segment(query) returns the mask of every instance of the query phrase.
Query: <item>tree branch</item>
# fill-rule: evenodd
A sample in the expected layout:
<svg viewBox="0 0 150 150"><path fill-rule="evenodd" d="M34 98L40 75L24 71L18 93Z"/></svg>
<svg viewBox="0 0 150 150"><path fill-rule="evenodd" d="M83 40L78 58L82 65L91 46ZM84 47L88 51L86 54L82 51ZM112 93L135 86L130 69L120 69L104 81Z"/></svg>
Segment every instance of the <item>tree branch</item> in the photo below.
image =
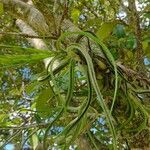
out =
<svg viewBox="0 0 150 150"><path fill-rule="evenodd" d="M0 32L0 35L5 35L18 36L25 38L31 38L44 39L52 39L57 40L57 37L53 36L41 36L29 34L24 33L10 32Z"/></svg>
<svg viewBox="0 0 150 150"><path fill-rule="evenodd" d="M121 62L118 62L117 65L120 69L121 68L122 71L129 77L133 77L139 80L141 80L145 82L149 85L150 85L150 79L149 79L145 76L141 75L141 73L139 73L121 64Z"/></svg>
<svg viewBox="0 0 150 150"><path fill-rule="evenodd" d="M141 34L140 21L139 14L138 14L135 2L135 0L129 0L128 3L129 1L129 5L128 7L130 15L129 22L130 20L130 24L133 28L133 31L135 35L137 43L136 52L137 50L137 59L140 65L143 67L143 50L141 40L142 42L141 36L142 38ZM141 66L140 69L142 69Z"/></svg>
<svg viewBox="0 0 150 150"><path fill-rule="evenodd" d="M25 3L19 0L0 0L4 5L4 7L6 10L7 11L13 16L22 20L26 22L37 31L43 35L48 34L49 34L49 28L42 13L33 6Z"/></svg>

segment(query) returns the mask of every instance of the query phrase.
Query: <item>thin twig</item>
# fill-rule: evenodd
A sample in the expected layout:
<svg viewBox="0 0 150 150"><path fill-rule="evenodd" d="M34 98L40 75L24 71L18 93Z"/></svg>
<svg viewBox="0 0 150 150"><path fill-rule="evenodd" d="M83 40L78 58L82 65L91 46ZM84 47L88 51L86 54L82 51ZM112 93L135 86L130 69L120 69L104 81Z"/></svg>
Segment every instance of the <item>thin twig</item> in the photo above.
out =
<svg viewBox="0 0 150 150"><path fill-rule="evenodd" d="M61 33L61 26L65 18L67 17L68 13L68 2L70 1L65 1L64 8L64 10L59 24L58 31L58 35L62 34Z"/></svg>
<svg viewBox="0 0 150 150"><path fill-rule="evenodd" d="M123 65L119 62L118 61L117 65L120 69L121 67L121 69L127 76L131 77L135 77L136 79L145 81L149 86L150 84L150 79L149 79L145 76L144 76L139 73L135 71L130 68L127 67Z"/></svg>

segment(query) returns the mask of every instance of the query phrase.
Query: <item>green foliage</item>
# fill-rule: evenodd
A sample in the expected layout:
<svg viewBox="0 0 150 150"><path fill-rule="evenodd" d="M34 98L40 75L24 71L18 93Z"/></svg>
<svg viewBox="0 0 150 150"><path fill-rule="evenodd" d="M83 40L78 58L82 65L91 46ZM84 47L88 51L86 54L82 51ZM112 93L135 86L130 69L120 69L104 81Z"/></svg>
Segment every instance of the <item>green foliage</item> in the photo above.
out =
<svg viewBox="0 0 150 150"><path fill-rule="evenodd" d="M36 100L36 109L39 115L44 118L48 118L52 112L51 108L52 106L50 105L52 100L52 99L56 98L54 96L54 94L51 88L47 88L49 89L43 89L40 93L37 99Z"/></svg>
<svg viewBox="0 0 150 150"><path fill-rule="evenodd" d="M24 48L16 46L6 45L0 45L1 49L2 47L2 52L1 52L2 54L0 56L0 66L3 67L11 67L19 64L23 64L34 63L39 61L50 56L54 55L55 53L56 52L52 52L44 50L40 50L32 48Z"/></svg>
<svg viewBox="0 0 150 150"><path fill-rule="evenodd" d="M125 33L126 35L125 31L124 26L120 24L119 24L115 27L114 32L114 33L118 38L122 38L125 37Z"/></svg>
<svg viewBox="0 0 150 150"><path fill-rule="evenodd" d="M135 37L133 36L129 36L126 42L126 48L133 50L134 49L137 47L137 43Z"/></svg>
<svg viewBox="0 0 150 150"><path fill-rule="evenodd" d="M33 54L29 55L6 55L0 56L0 63L1 67L11 67L16 65L17 64L25 64L32 63L36 62L40 60L48 57L48 55L40 54L36 55Z"/></svg>
<svg viewBox="0 0 150 150"><path fill-rule="evenodd" d="M75 24L77 24L79 19L80 14L80 10L78 9L73 9L71 13L71 16Z"/></svg>
<svg viewBox="0 0 150 150"><path fill-rule="evenodd" d="M114 26L117 24L114 22L108 22L110 23L106 23L102 24L102 25L98 31L97 31L96 35L102 40L106 39L109 35L110 37L110 35L112 32L114 28Z"/></svg>
<svg viewBox="0 0 150 150"><path fill-rule="evenodd" d="M8 143L22 143L22 145L17 144L21 150L26 143L36 150L41 149L69 149L70 144L78 147L74 149L79 149L83 145L94 150L103 149L128 149L145 147L149 144L142 143L141 140L148 142L150 105L149 101L150 97L149 65L144 66L142 58L150 58L149 43L149 27L148 18L149 12L148 2L138 0L140 7L136 16L136 9L130 12L123 2L118 0L98 0L81 0L67 1L63 0L59 1L37 0L33 0L33 5L31 8L38 9L38 13L42 13L45 18L46 22L42 22L49 26L49 31L47 28L47 36L37 36L49 48L44 50L32 48L29 41L36 41L36 39L30 35L20 33L20 28L15 23L15 19L10 16L11 12L16 4L6 11L3 10L3 4L0 3L0 11L1 17L0 50L0 98L0 149L4 148ZM14 17L18 19L24 18L24 22L28 24L28 18L24 17L19 8ZM51 58L44 67L42 62L46 58ZM137 58L139 49L142 49L141 58ZM29 8L24 11L30 15L35 11L27 11ZM145 130L148 132L144 139L142 134ZM31 22L38 19L38 15L35 15ZM30 24L36 32L40 35L35 27ZM8 7L4 1L4 7ZM29 6L25 4L21 8ZM136 145L138 142L143 146ZM12 0L10 5L14 2ZM19 3L24 4L24 2Z"/></svg>
<svg viewBox="0 0 150 150"><path fill-rule="evenodd" d="M4 10L3 7L3 3L0 3L0 15L3 14Z"/></svg>

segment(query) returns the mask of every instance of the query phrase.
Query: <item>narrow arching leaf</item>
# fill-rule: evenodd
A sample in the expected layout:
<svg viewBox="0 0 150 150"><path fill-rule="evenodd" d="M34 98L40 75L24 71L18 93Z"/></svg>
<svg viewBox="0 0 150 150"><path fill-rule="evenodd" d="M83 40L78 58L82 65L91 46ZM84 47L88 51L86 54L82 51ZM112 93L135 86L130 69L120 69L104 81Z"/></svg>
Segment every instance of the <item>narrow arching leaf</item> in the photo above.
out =
<svg viewBox="0 0 150 150"><path fill-rule="evenodd" d="M4 51L8 52L5 50L9 50L9 54L11 51L14 55L15 52L15 54L18 53L21 54L19 53L24 54L22 53L29 54L41 54L39 53L50 55L54 54L56 53L49 50L46 50L33 48L23 47L19 46L7 45L0 44L0 48L2 48L4 54L6 52Z"/></svg>
<svg viewBox="0 0 150 150"><path fill-rule="evenodd" d="M5 54L7 55L0 55L0 67L12 67L19 64L23 64L34 63L42 60L50 56L47 54L39 54L23 55L11 55Z"/></svg>

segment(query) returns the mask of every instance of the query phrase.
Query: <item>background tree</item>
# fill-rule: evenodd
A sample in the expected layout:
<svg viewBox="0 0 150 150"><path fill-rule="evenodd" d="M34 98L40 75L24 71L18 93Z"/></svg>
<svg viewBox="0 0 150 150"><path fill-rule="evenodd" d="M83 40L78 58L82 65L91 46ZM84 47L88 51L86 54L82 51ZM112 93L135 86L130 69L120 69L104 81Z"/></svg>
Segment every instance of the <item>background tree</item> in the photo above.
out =
<svg viewBox="0 0 150 150"><path fill-rule="evenodd" d="M150 93L150 76L149 25L149 1L145 0L83 0L79 1L65 0L58 1L40 0L0 0L0 9L1 17L0 24L1 28L0 33L1 48L0 55L0 65L1 69L0 74L1 81L0 104L0 139L1 149L12 143L16 149L28 148L33 149L78 149L82 150L95 149L150 149L149 117Z"/></svg>

